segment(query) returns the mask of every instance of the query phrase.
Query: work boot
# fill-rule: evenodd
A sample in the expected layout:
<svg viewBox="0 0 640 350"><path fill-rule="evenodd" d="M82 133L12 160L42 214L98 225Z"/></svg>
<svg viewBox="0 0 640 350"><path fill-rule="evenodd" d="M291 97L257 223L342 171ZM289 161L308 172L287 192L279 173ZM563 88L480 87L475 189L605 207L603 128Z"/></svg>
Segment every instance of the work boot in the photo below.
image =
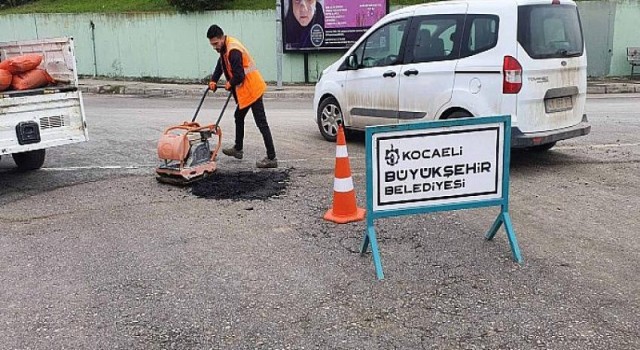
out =
<svg viewBox="0 0 640 350"><path fill-rule="evenodd" d="M225 155L237 158L238 159L242 159L243 157L243 152L242 150L238 150L233 146L231 147L225 148L224 147L222 151Z"/></svg>
<svg viewBox="0 0 640 350"><path fill-rule="evenodd" d="M265 158L261 160L256 162L256 167L259 168L277 168L278 166L277 160L276 158L272 159L270 159L267 157L265 157Z"/></svg>

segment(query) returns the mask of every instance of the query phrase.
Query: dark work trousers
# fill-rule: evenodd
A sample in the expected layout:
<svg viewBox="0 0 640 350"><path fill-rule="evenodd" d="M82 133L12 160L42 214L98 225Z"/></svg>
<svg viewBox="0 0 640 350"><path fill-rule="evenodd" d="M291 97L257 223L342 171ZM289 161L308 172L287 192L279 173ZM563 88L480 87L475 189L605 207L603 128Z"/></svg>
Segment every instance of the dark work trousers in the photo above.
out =
<svg viewBox="0 0 640 350"><path fill-rule="evenodd" d="M262 135L266 149L267 157L270 159L275 159L276 155L272 137L266 116L262 97L261 97L249 106L243 109L237 107L234 114L236 131L235 140L235 150L242 150L243 148L244 130L245 118L250 108L251 109L256 125L259 129Z"/></svg>

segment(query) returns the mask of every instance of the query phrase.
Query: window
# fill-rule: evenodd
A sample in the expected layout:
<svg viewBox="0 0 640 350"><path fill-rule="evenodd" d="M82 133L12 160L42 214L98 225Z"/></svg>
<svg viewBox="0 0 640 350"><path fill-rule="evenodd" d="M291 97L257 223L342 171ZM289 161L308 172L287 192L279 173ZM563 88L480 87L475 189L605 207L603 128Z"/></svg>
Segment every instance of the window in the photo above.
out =
<svg viewBox="0 0 640 350"><path fill-rule="evenodd" d="M467 25L463 41L462 50L462 57L466 57L486 51L496 46L498 38L498 27L499 21L497 16L485 15L467 15Z"/></svg>
<svg viewBox="0 0 640 350"><path fill-rule="evenodd" d="M411 57L410 62L414 63L436 61L457 58L456 46L459 23L461 23L461 16L428 16L416 19L412 25L412 30L415 34L409 49L409 54Z"/></svg>
<svg viewBox="0 0 640 350"><path fill-rule="evenodd" d="M401 63L401 57L400 52L407 22L407 20L403 20L390 23L374 31L354 52L357 56L358 64L359 68L375 67L386 66Z"/></svg>
<svg viewBox="0 0 640 350"><path fill-rule="evenodd" d="M576 6L562 5L533 5L519 7L518 16L518 41L531 58L535 59L550 58L577 57L582 55L584 45L578 12Z"/></svg>

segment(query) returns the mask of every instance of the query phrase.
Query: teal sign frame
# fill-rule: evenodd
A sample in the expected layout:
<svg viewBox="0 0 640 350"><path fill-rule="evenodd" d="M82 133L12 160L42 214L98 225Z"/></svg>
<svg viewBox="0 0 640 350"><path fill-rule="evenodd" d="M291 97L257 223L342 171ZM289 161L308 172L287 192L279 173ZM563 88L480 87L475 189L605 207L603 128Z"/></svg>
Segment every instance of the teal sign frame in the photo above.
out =
<svg viewBox="0 0 640 350"><path fill-rule="evenodd" d="M385 278L374 225L375 220L385 218L398 216L496 206L500 206L500 212L492 225L485 235L486 240L493 239L500 227L504 226L510 246L513 259L518 263L522 264L523 260L509 213L509 175L510 161L511 119L509 115L482 117L412 123L366 127L366 199L367 205L366 228L360 249L361 256L365 255L370 245L377 278L381 280ZM427 203L423 204L419 201L408 206L396 206L390 205L391 209L381 208L381 195L376 181L380 181L379 149L381 140L385 134L395 136L386 138L402 141L403 135L429 137L429 132L435 129L441 129L440 134L446 135L448 130L461 129L470 135L478 131L496 134L496 149L495 158L497 165L502 165L502 169L496 169L495 190L474 193L472 198L462 196L447 198L443 202ZM447 153L455 155L455 149ZM376 153L378 159L373 160ZM460 146L460 155L463 147ZM424 135L419 134L424 131Z"/></svg>

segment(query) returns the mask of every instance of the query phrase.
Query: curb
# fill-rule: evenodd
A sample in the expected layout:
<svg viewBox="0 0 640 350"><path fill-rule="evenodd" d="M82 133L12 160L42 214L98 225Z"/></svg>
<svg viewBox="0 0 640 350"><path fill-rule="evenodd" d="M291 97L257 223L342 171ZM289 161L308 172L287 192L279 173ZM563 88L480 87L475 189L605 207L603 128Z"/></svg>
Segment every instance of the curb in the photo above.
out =
<svg viewBox="0 0 640 350"><path fill-rule="evenodd" d="M98 94L127 95L142 95L152 97L184 97L201 96L203 92L202 87L151 87L108 84L102 85L82 85L78 87L82 93ZM587 86L587 94L611 94L634 93L640 93L640 84L626 83L594 83ZM263 96L268 99L313 99L315 92L307 87L303 89L299 90L294 87L289 87L278 90L270 85L268 89Z"/></svg>
<svg viewBox="0 0 640 350"><path fill-rule="evenodd" d="M597 84L597 83L587 87L587 94L606 94L629 93L640 93L640 84L615 83L609 84Z"/></svg>
<svg viewBox="0 0 640 350"><path fill-rule="evenodd" d="M203 93L203 88L199 87L187 88L189 87L179 88L148 87L117 85L105 84L107 85L83 86L79 86L79 90L83 93L98 94L125 95L142 95L152 97L168 97L195 96L200 97ZM290 91L291 88L278 90L275 87L265 92L264 97L270 99L313 99L314 91Z"/></svg>

